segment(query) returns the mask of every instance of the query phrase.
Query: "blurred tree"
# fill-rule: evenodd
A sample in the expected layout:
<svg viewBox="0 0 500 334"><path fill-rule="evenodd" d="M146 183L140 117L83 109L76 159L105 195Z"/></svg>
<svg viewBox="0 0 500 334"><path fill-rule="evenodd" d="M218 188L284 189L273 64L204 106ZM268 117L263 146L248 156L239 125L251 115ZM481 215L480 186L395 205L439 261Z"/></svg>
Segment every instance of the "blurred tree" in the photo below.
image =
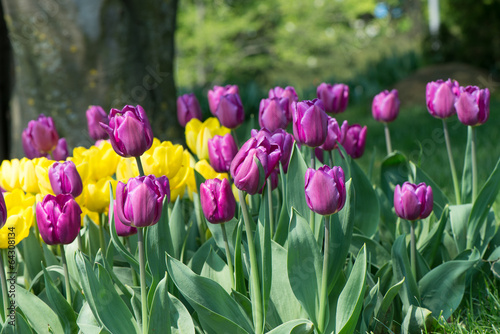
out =
<svg viewBox="0 0 500 334"><path fill-rule="evenodd" d="M20 138L22 130L27 126L28 121L43 113L54 118L60 136L66 137L70 147L90 144L91 140L87 133L85 111L89 105L101 105L106 110L113 108L122 108L125 104L142 105L150 117L155 136L164 139L176 140L182 136L176 120L176 92L173 73L174 35L176 20L177 0L145 0L140 2L129 0L43 0L2 0L10 40L12 44L15 69L15 86L10 106L11 114L11 156L18 157L23 155Z"/></svg>

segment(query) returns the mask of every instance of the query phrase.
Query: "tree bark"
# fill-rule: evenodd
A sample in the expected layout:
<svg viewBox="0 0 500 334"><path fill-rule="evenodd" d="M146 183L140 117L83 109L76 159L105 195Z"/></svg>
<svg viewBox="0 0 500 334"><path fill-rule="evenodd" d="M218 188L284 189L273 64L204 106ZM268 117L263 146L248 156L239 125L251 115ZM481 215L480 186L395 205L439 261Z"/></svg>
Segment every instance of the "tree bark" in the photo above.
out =
<svg viewBox="0 0 500 334"><path fill-rule="evenodd" d="M182 133L176 120L176 92L173 73L174 47L174 33L176 21L177 0L91 0L2 0L5 11L5 18L13 50L15 67L15 86L10 106L11 114L11 157L20 157L24 155L21 144L21 133L31 119L37 118L40 113L53 117L60 136L66 138L70 148L94 144L87 132L85 113L89 105L100 105L108 111L112 108L121 109L125 104L142 105L149 116L155 137L176 141L180 140Z"/></svg>

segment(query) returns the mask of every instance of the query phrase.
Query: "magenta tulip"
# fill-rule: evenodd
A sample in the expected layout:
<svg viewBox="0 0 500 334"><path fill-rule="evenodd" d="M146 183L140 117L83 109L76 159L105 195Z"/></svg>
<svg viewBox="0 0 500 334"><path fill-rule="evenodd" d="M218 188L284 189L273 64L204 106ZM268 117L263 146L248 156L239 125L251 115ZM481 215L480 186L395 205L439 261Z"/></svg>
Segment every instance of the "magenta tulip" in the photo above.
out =
<svg viewBox="0 0 500 334"><path fill-rule="evenodd" d="M328 127L327 136L325 142L320 146L319 147L324 150L327 151L331 151L338 147L337 142L341 142L342 140L341 130L339 125L335 118L328 116Z"/></svg>
<svg viewBox="0 0 500 334"><path fill-rule="evenodd" d="M62 163L56 162L49 168L48 174L52 189L56 195L63 194L70 194L75 198L82 193L83 187L82 180L73 161L66 161Z"/></svg>
<svg viewBox="0 0 500 334"><path fill-rule="evenodd" d="M278 86L270 90L268 95L270 99L274 98L278 98L280 99L284 98L288 98L288 106L285 112L287 118L287 122L291 122L293 118L292 105L294 102L298 102L298 97L294 87L290 86L288 86L284 88Z"/></svg>
<svg viewBox="0 0 500 334"><path fill-rule="evenodd" d="M229 171L231 163L238 151L235 141L232 135L229 133L224 136L215 135L213 138L208 140L208 150L210 162L211 166L219 173L224 173Z"/></svg>
<svg viewBox="0 0 500 334"><path fill-rule="evenodd" d="M366 126L362 127L358 124L356 124L349 126L348 122L344 121L341 128L341 135L342 139L341 143L347 153L354 159L361 157L363 155L365 147L367 127Z"/></svg>
<svg viewBox="0 0 500 334"><path fill-rule="evenodd" d="M433 208L433 195L432 188L423 183L416 185L409 182L404 182L403 185L397 185L394 192L394 207L397 215L401 218L408 220L412 220L423 219L429 216Z"/></svg>
<svg viewBox="0 0 500 334"><path fill-rule="evenodd" d="M259 110L259 124L261 128L265 128L272 132L279 128L285 129L288 125L287 112L289 104L288 98L270 98L266 99L262 99L260 103Z"/></svg>
<svg viewBox="0 0 500 334"><path fill-rule="evenodd" d="M0 228L1 228L5 225L7 218L7 213L6 204L3 195L3 190L2 192L0 188Z"/></svg>
<svg viewBox="0 0 500 334"><path fill-rule="evenodd" d="M490 93L488 89L489 88L481 89L475 86L469 86L465 87L460 87L460 94L455 104L455 106L459 120L465 125L472 126L480 125L486 122L489 117L489 113Z"/></svg>
<svg viewBox="0 0 500 334"><path fill-rule="evenodd" d="M179 123L184 128L190 120L194 118L201 120L202 118L202 112L198 100L193 92L189 94L185 94L177 98L177 115Z"/></svg>
<svg viewBox="0 0 500 334"><path fill-rule="evenodd" d="M109 137L108 133L100 126L100 123L108 124L109 122L107 114L101 106L90 106L86 113L87 122L89 135L95 141L102 139L108 139Z"/></svg>
<svg viewBox="0 0 500 334"><path fill-rule="evenodd" d="M331 113L339 113L344 112L346 108L348 103L349 91L349 87L344 84L335 84L333 85L325 83L321 83L317 88L317 97L322 100L326 112Z"/></svg>
<svg viewBox="0 0 500 334"><path fill-rule="evenodd" d="M283 169L285 173L287 172L293 144L295 140L291 134L282 129L278 129L273 132L271 132L266 129L262 129L258 131L252 128L251 132L251 136L259 139L262 137L266 137L269 141L271 143L278 145L281 153L280 163L281 162Z"/></svg>
<svg viewBox="0 0 500 334"><path fill-rule="evenodd" d="M236 206L236 201L232 191L230 183L227 179L219 180L221 179L209 179L200 185L200 200L203 212L207 220L211 223L215 224L224 223L230 220L234 217Z"/></svg>
<svg viewBox="0 0 500 334"><path fill-rule="evenodd" d="M137 228L133 226L130 226L123 224L116 214L116 201L114 201L113 209L114 215L115 229L117 233L117 235L123 237L127 237L133 235L137 233Z"/></svg>
<svg viewBox="0 0 500 334"><path fill-rule="evenodd" d="M311 210L322 215L331 215L341 210L345 203L346 198L345 177L342 168L336 166L332 168L326 165L316 170L310 168L306 171L305 178L305 195L307 204Z"/></svg>
<svg viewBox="0 0 500 334"><path fill-rule="evenodd" d="M219 105L220 100L222 96L229 94L239 94L239 90L237 85L227 85L223 87L221 86L217 86L217 85L211 90L209 90L208 95L209 108L211 112L214 116L216 116L216 112Z"/></svg>
<svg viewBox="0 0 500 334"><path fill-rule="evenodd" d="M236 128L244 122L245 116L243 106L240 98L238 94L228 94L220 97L218 106L215 113L216 116L219 120L222 126L232 129Z"/></svg>
<svg viewBox="0 0 500 334"><path fill-rule="evenodd" d="M59 138L59 136L57 132L52 118L40 114L37 120L33 120L28 123L28 127L22 132L22 144L27 158L31 159L43 156L53 151L57 145Z"/></svg>
<svg viewBox="0 0 500 334"><path fill-rule="evenodd" d="M460 93L459 85L457 81L449 79L447 81L439 80L427 83L426 90L426 102L429 113L436 118L444 119L456 114L455 103Z"/></svg>
<svg viewBox="0 0 500 334"><path fill-rule="evenodd" d="M52 245L59 244L69 244L73 242L79 233L81 224L81 209L72 196L68 194L61 194L54 196L49 194L44 197L43 202L38 202L36 209L36 218L40 234L46 244Z"/></svg>
<svg viewBox="0 0 500 334"><path fill-rule="evenodd" d="M48 158L52 158L57 161L62 161L66 160L69 156L68 146L65 138L60 138L58 141L56 148L53 150L51 154L53 156L48 155L47 159Z"/></svg>
<svg viewBox="0 0 500 334"><path fill-rule="evenodd" d="M397 90L393 89L392 91L385 90L374 97L372 104L372 115L376 121L388 123L394 121L398 115L399 111L400 102Z"/></svg>
<svg viewBox="0 0 500 334"><path fill-rule="evenodd" d="M327 114L325 113L322 101L318 99L315 99L311 101L308 100L294 103L292 107L293 111L293 133L296 141L301 144L311 147L317 147L323 144L326 140L328 128L328 121Z"/></svg>
<svg viewBox="0 0 500 334"><path fill-rule="evenodd" d="M152 146L153 140L153 136L152 129L144 109L138 105L135 107L127 105L121 110L112 108L109 117L109 125L101 122L100 125L106 130L109 135L112 146L116 153L123 157L139 157Z"/></svg>

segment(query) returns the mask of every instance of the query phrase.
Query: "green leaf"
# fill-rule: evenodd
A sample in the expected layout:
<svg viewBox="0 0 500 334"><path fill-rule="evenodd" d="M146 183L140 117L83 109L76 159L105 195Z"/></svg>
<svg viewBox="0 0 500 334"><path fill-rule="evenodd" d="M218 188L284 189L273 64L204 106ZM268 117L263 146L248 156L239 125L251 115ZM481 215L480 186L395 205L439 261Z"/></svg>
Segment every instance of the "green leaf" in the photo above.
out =
<svg viewBox="0 0 500 334"><path fill-rule="evenodd" d="M422 169L417 166L412 162L410 162L410 166L413 172L416 185L417 184L423 182L432 188L433 192L434 205L433 208L434 215L441 218L442 213L445 208L450 202L449 200L439 187Z"/></svg>
<svg viewBox="0 0 500 334"><path fill-rule="evenodd" d="M72 308L68 303L65 297L62 296L62 295L55 285L47 271L43 268L42 268L44 275L45 285L45 289L48 301L49 306L55 311L58 316L60 321L64 328L64 333L72 333L77 332L78 328L76 322L76 317L75 313Z"/></svg>
<svg viewBox="0 0 500 334"><path fill-rule="evenodd" d="M339 297L337 305L336 324L336 332L340 334L349 333L353 333L356 327L357 322L362 310L363 305L367 266L366 259L366 249L364 246L358 254L356 260L346 284L343 289Z"/></svg>
<svg viewBox="0 0 500 334"><path fill-rule="evenodd" d="M211 249L218 250L218 246L217 246L214 238L210 238L204 243L203 243L193 256L190 261L189 266L194 273L200 274L210 250Z"/></svg>
<svg viewBox="0 0 500 334"><path fill-rule="evenodd" d="M298 213L303 217L309 217L309 208L305 199L304 189L305 185L305 174L308 168L296 144L294 144L291 155L287 176L287 208L295 208ZM291 211L289 215L292 215Z"/></svg>
<svg viewBox="0 0 500 334"><path fill-rule="evenodd" d="M464 165L462 177L461 202L464 203L472 203L472 167L471 146L473 131L472 127L468 126L467 129L468 132L467 137L465 154L464 159Z"/></svg>
<svg viewBox="0 0 500 334"><path fill-rule="evenodd" d="M132 314L124 302L117 293L109 275L101 265L97 263L97 271L99 276L97 277L93 269L88 261L81 253L76 253L76 261L84 294L95 318L99 320L111 333L140 333L139 327Z"/></svg>
<svg viewBox="0 0 500 334"><path fill-rule="evenodd" d="M49 328L54 333L64 333L64 330L56 313L46 304L39 298L26 290L20 286L16 285L16 302L33 329L39 333L46 333Z"/></svg>
<svg viewBox="0 0 500 334"><path fill-rule="evenodd" d="M195 274L185 265L168 255L167 260L167 269L170 276L176 286L184 297L195 310L203 327L207 326L215 333L222 333L226 332L233 333L253 333L252 322L241 308L227 293L219 284L207 278Z"/></svg>
<svg viewBox="0 0 500 334"><path fill-rule="evenodd" d="M380 208L377 195L369 179L356 162L353 160L351 163L351 170L352 184L354 187L356 195L354 214L354 225L367 236L373 236L377 231L380 218Z"/></svg>
<svg viewBox="0 0 500 334"><path fill-rule="evenodd" d="M389 252L379 243L365 236L358 234L353 234L350 247L350 253L357 254L364 245L365 245L371 265L375 266L376 268L380 268L387 263L391 261L391 256Z"/></svg>
<svg viewBox="0 0 500 334"><path fill-rule="evenodd" d="M314 331L314 325L308 320L292 320L285 323L275 328L271 331L266 334L312 334Z"/></svg>
<svg viewBox="0 0 500 334"><path fill-rule="evenodd" d="M187 235L186 226L183 212L184 212L183 204L183 200L177 200L174 205L172 212L168 221L168 226L170 230L171 241L173 249L173 254L171 255L180 260L183 256L182 252L183 246L186 241ZM165 262L163 257L163 263Z"/></svg>
<svg viewBox="0 0 500 334"><path fill-rule="evenodd" d="M41 247L39 242L36 237L34 231L30 231L29 235L17 246L19 250L25 264L25 269L24 278L28 280L28 282L32 280L38 273L42 271L41 263L46 261L43 256L43 251Z"/></svg>
<svg viewBox="0 0 500 334"><path fill-rule="evenodd" d="M96 319L93 314L89 305L86 301L82 307L78 316L77 322L78 326L83 333L88 334L97 334L101 333L101 327Z"/></svg>
<svg viewBox="0 0 500 334"><path fill-rule="evenodd" d="M288 237L288 224L290 220L287 203L288 203L287 198L287 179L282 166L281 161L279 165L280 171L280 180L282 188L282 192L281 192L283 196L282 203L274 237L274 241L275 241L283 247Z"/></svg>
<svg viewBox="0 0 500 334"><path fill-rule="evenodd" d="M288 247L287 268L290 285L294 294L317 328L317 320L319 309L319 290L321 286L322 268L322 256L318 245L307 222L298 213L293 207L292 212L289 230L288 241Z"/></svg>
<svg viewBox="0 0 500 334"><path fill-rule="evenodd" d="M432 317L431 312L427 309L413 305L411 305L403 321L402 328L402 334L409 334L426 333L432 326L435 322L434 318Z"/></svg>
<svg viewBox="0 0 500 334"><path fill-rule="evenodd" d="M464 204L460 205L454 205L450 206L450 221L454 239L455 241L456 247L459 253L463 251L467 248L467 226L470 214L472 209L472 204Z"/></svg>
<svg viewBox="0 0 500 334"><path fill-rule="evenodd" d="M422 245L419 251L428 263L430 267L433 267L435 260L436 255L439 248L442 243L443 237L443 232L446 226L449 219L450 211L447 205L443 211L443 212L439 221L435 224L433 226L432 230L422 242Z"/></svg>
<svg viewBox="0 0 500 334"><path fill-rule="evenodd" d="M401 184L408 180L408 163L406 158L402 153L394 152L389 155L382 161L381 168L381 176L380 180L381 184L381 188L384 193L388 199L392 201L394 197L394 190L396 185Z"/></svg>
<svg viewBox="0 0 500 334"><path fill-rule="evenodd" d="M379 321L375 322L374 330L381 323L385 325L390 328L390 320L388 315L390 307L393 305L393 300L397 295L403 285L405 278L403 279L391 287L385 294L379 307L375 309L376 319Z"/></svg>
<svg viewBox="0 0 500 334"><path fill-rule="evenodd" d="M23 314L19 312L14 314L15 315L14 319L8 318L7 318L5 324L4 322L3 327L1 330L0 334L19 334L17 333L28 334L33 333L32 328L28 323Z"/></svg>
<svg viewBox="0 0 500 334"><path fill-rule="evenodd" d="M169 293L168 295L170 299L170 315L172 327L172 334L195 334L195 329L193 321L191 316L186 308L179 299Z"/></svg>
<svg viewBox="0 0 500 334"><path fill-rule="evenodd" d="M157 224L150 226L145 230L146 238L145 245L147 262L152 274L154 281L159 282L165 275L166 270L165 257L165 252L177 258L178 254L176 254L173 248L172 239L168 216L168 202L166 198L164 199L162 214L160 220ZM179 210L181 201L176 201L174 207L174 211Z"/></svg>
<svg viewBox="0 0 500 334"><path fill-rule="evenodd" d="M417 285L414 277L412 273L406 246L406 235L400 235L393 244L392 251L392 262L394 278L398 281L405 279L402 288L399 292L405 310L409 309L410 305L417 305L420 301L420 297Z"/></svg>
<svg viewBox="0 0 500 334"><path fill-rule="evenodd" d="M200 275L204 277L208 278L220 284L229 295L232 289L230 277L231 274L228 267L221 257L216 254L211 248L210 250Z"/></svg>
<svg viewBox="0 0 500 334"><path fill-rule="evenodd" d="M474 250L469 259L470 260L458 260L446 262L435 268L425 275L419 282L419 288L421 295L421 305L431 311L436 317L442 312L443 319L448 319L457 308L462 300L465 289L466 272L479 261L480 257L478 250Z"/></svg>

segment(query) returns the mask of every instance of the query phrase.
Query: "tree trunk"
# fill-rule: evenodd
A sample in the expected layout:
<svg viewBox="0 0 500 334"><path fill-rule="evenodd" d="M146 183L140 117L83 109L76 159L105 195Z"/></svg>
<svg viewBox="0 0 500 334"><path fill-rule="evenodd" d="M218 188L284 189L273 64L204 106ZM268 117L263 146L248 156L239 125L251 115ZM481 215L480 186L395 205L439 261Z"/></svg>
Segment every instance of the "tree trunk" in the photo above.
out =
<svg viewBox="0 0 500 334"><path fill-rule="evenodd" d="M155 136L163 140L178 141L182 135L176 119L176 92L173 73L174 45L174 34L176 19L177 0L146 0L140 1L124 0L2 0L5 12L5 18L14 55L15 73L15 86L10 106L11 112L11 157L22 157L21 133L31 119L35 119L41 113L53 117L60 136L66 138L70 147L93 145L87 130L85 112L89 105L100 105L108 111L112 108L122 108L125 104L142 105L149 116Z"/></svg>

